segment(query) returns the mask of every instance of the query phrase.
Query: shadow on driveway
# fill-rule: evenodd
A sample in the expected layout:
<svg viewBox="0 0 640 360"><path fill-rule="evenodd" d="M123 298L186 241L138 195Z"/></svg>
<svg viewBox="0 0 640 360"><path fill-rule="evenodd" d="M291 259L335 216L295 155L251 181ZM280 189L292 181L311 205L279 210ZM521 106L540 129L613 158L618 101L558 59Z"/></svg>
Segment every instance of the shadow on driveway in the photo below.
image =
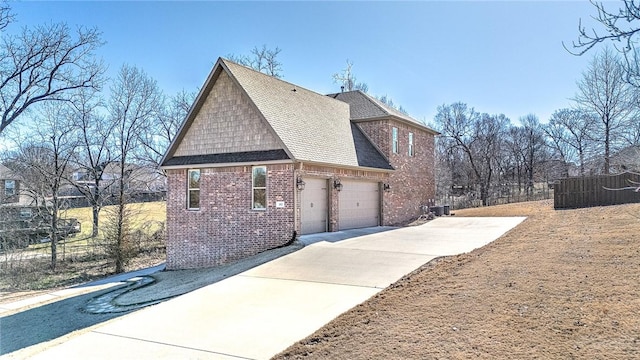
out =
<svg viewBox="0 0 640 360"><path fill-rule="evenodd" d="M111 276L107 278L76 286L81 287L94 286L122 282L120 285L69 298L6 316L0 318L0 355L5 354L60 337L77 330L83 329L133 312L144 307L158 303L219 281L300 249L301 245L295 244L287 247L273 249L236 262L212 268L184 270L164 271L164 264L142 270ZM157 281L139 286L131 281L135 278L152 276ZM98 302L98 308L106 307L106 311L91 311L92 304Z"/></svg>
<svg viewBox="0 0 640 360"><path fill-rule="evenodd" d="M310 245L314 243L323 241L332 243L356 237L387 231L398 229L398 227L384 226L373 227L347 230L333 232L329 232L305 235L301 235L299 238L300 242L305 245Z"/></svg>
<svg viewBox="0 0 640 360"><path fill-rule="evenodd" d="M82 310L90 299L112 291L120 287L116 286L111 288L62 300L20 312L15 314L0 318L0 356L32 345L33 345L54 339L80 329L86 328L129 313L133 311L117 313L95 314L88 314Z"/></svg>

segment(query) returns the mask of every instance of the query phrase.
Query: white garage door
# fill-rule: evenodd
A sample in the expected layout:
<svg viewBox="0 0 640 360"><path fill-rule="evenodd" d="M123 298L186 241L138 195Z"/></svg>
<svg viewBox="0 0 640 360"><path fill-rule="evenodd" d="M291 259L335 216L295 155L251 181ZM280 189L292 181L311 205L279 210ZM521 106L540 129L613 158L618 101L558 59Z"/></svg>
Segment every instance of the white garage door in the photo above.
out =
<svg viewBox="0 0 640 360"><path fill-rule="evenodd" d="M378 226L380 209L379 200L379 187L378 183L370 182L346 181L342 181L343 188L339 195L339 229L342 230L367 227Z"/></svg>
<svg viewBox="0 0 640 360"><path fill-rule="evenodd" d="M318 233L327 231L328 205L327 179L304 178L305 188L301 192L301 234L307 234Z"/></svg>

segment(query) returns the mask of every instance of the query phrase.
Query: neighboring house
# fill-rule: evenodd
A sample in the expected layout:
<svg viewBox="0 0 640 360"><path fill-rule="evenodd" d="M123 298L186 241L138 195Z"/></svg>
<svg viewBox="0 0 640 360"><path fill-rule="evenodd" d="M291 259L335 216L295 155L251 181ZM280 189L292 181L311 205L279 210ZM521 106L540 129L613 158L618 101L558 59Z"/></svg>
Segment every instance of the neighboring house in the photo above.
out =
<svg viewBox="0 0 640 360"><path fill-rule="evenodd" d="M166 193L166 178L162 171L155 167L132 164L127 164L125 170L126 182L125 189L132 202L158 201L165 199ZM93 192L96 186L91 172L85 169L76 169L72 174L72 180L75 184L68 184L63 186L60 191L59 195L64 196L70 207L77 207L92 206L82 193ZM120 172L119 163L115 162L111 162L104 165L105 167L99 182L101 189L102 205L110 205L114 203L118 192Z"/></svg>
<svg viewBox="0 0 640 360"><path fill-rule="evenodd" d="M640 172L640 146L636 145L628 146L616 151L612 151L609 161L610 165L610 174L622 173L627 171L636 172ZM596 175L600 175L604 173L604 160L601 154L590 158L585 161L585 175L593 176Z"/></svg>
<svg viewBox="0 0 640 360"><path fill-rule="evenodd" d="M628 146L617 152L611 156L610 161L610 165L611 173L622 173L626 171L640 172L640 146Z"/></svg>
<svg viewBox="0 0 640 360"><path fill-rule="evenodd" d="M166 179L161 170L152 167L133 164L127 164L125 167L125 174L128 178L127 183L128 190L136 192L145 192L166 191ZM115 162L111 162L106 164L99 183L104 188L113 188L120 176L120 170L119 163ZM90 188L95 187L95 182L90 171L83 169L76 169L72 175L73 181L78 185Z"/></svg>
<svg viewBox="0 0 640 360"><path fill-rule="evenodd" d="M25 193L26 187L24 186L22 178L7 167L1 164L0 165L0 205L13 206L30 205L32 202L30 198Z"/></svg>
<svg viewBox="0 0 640 360"><path fill-rule="evenodd" d="M167 216L167 267L171 269L215 266L286 244L301 234L305 234L372 226L401 224L420 216L420 207L435 197L434 154L434 137L438 133L360 91L345 92L326 96L219 58L161 163L168 179Z"/></svg>

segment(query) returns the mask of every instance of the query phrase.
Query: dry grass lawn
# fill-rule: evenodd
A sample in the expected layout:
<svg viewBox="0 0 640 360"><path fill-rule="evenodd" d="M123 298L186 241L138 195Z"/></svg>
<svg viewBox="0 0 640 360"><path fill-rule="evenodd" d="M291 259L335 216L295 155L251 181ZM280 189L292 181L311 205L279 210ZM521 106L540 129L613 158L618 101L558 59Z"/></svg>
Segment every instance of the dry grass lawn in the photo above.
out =
<svg viewBox="0 0 640 360"><path fill-rule="evenodd" d="M529 217L524 223L489 245L468 254L438 259L424 266L366 302L339 317L307 338L294 345L275 358L280 359L316 358L329 359L517 359L528 358L551 359L640 359L640 204L554 211L551 200L456 211L456 216L508 216L525 215Z"/></svg>
<svg viewBox="0 0 640 360"><path fill-rule="evenodd" d="M66 218L76 218L82 224L82 232L58 244L58 263L55 271L50 270L50 243L36 244L23 251L0 253L0 303L16 301L29 297L112 275L115 267L113 260L106 257L102 248L98 243L103 240L99 237L93 240L89 237L92 231L92 214L91 207L68 209L62 216ZM132 226L147 235L159 229L166 219L165 202L131 203ZM127 264L126 271L132 271L160 264L166 260L164 239L154 239L148 236L136 237L139 244L139 253ZM100 220L103 226L112 207L107 205L100 213Z"/></svg>

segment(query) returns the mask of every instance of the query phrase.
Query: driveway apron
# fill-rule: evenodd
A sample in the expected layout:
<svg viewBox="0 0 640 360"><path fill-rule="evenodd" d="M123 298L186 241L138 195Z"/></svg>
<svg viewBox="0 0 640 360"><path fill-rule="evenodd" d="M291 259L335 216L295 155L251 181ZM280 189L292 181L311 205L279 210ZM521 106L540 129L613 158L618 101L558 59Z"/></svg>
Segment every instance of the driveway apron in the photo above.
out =
<svg viewBox="0 0 640 360"><path fill-rule="evenodd" d="M219 282L165 302L116 319L83 332L44 344L16 355L42 359L90 358L95 359L268 359L310 334L342 313L361 303L409 273L436 257L464 253L485 245L494 240L523 221L522 217L498 218L479 218L445 217L420 226L401 228L334 242L319 241L298 251Z"/></svg>

